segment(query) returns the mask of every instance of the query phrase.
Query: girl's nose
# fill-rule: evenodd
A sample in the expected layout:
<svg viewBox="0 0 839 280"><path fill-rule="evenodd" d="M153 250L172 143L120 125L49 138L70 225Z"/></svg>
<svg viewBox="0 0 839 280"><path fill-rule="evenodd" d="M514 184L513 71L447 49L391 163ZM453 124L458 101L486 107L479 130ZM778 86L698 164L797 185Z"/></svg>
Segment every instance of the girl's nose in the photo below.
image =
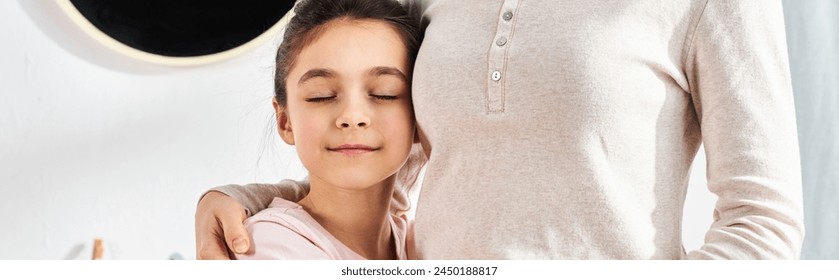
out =
<svg viewBox="0 0 839 280"><path fill-rule="evenodd" d="M342 128L348 128L351 126L352 126L353 121L341 121L339 127ZM358 127L363 127L367 126L367 123L365 122L359 122L354 124Z"/></svg>
<svg viewBox="0 0 839 280"><path fill-rule="evenodd" d="M343 129L350 128L365 128L371 125L371 120L367 111L362 101L358 101L356 102L352 102L345 107L341 115L337 118L336 122L336 126Z"/></svg>

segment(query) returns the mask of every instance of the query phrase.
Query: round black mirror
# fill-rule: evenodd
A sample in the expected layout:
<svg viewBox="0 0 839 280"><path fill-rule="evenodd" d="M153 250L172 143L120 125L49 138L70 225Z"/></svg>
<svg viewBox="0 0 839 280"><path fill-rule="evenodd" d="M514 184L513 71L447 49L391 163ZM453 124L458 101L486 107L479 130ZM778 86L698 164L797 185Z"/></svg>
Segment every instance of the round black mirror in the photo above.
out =
<svg viewBox="0 0 839 280"><path fill-rule="evenodd" d="M253 0L245 1L223 0L145 0L141 1L119 0L58 0L61 7L77 25L99 42L116 51L141 60L168 65L197 65L217 61L237 55L262 42L278 32L287 21L294 4L294 0Z"/></svg>

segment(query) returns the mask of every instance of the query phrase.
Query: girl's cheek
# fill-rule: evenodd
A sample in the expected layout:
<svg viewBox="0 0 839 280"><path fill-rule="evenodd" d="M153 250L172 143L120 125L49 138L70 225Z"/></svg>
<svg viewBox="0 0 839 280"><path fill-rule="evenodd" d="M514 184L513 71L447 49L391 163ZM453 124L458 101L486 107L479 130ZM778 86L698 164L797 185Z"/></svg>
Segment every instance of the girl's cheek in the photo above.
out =
<svg viewBox="0 0 839 280"><path fill-rule="evenodd" d="M315 125L313 121L311 116L308 118L306 118L301 121L296 122L293 128L294 134L296 139L297 145L312 143L312 141L317 141L318 136L324 128Z"/></svg>

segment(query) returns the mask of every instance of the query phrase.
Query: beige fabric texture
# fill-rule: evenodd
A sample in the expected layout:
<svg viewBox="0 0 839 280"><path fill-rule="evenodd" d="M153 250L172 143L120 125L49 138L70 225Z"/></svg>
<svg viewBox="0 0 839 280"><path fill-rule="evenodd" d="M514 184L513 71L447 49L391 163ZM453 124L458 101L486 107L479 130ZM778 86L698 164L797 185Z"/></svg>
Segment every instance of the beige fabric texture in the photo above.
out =
<svg viewBox="0 0 839 280"><path fill-rule="evenodd" d="M757 0L708 0L562 1L546 0L464 1L422 0L425 35L413 76L413 98L421 139L429 160L417 208L415 224L416 259L798 259L804 234L800 162L781 2ZM691 164L702 142L706 150L708 189L718 196L712 225L700 250L685 253L681 239L682 214ZM265 187L229 186L219 188L257 212L290 183Z"/></svg>

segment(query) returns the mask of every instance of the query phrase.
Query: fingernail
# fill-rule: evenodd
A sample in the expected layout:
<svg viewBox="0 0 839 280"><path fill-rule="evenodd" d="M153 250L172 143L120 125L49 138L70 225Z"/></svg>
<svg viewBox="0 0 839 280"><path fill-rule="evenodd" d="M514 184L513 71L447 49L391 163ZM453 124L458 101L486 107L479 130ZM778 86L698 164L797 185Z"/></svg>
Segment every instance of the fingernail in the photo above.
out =
<svg viewBox="0 0 839 280"><path fill-rule="evenodd" d="M233 248L235 253L245 253L247 249L247 241L246 241L243 239L238 239L233 241Z"/></svg>

